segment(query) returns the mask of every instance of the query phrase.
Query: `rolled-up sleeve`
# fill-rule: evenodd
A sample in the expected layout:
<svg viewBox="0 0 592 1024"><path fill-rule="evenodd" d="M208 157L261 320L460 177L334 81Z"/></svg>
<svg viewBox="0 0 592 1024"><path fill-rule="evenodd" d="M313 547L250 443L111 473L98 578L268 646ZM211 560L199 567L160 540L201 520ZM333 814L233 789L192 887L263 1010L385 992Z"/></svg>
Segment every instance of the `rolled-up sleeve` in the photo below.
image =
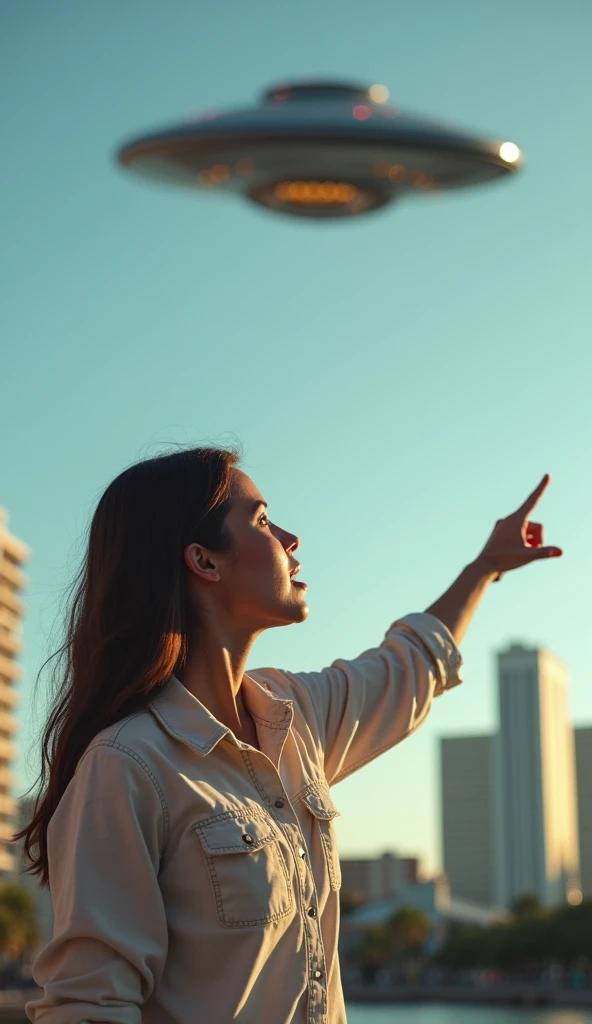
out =
<svg viewBox="0 0 592 1024"><path fill-rule="evenodd" d="M83 757L49 824L48 835L50 884L54 913L54 937L38 956L33 966L33 978L44 994L26 1005L29 1020L46 1024L83 1024L106 1021L110 1024L141 1024L141 1008L161 979L167 953L167 924L158 878L160 859L166 837L167 813L163 795L146 765L129 749L110 743L91 747Z"/></svg>
<svg viewBox="0 0 592 1024"><path fill-rule="evenodd" d="M427 612L407 615L392 625L380 646L365 652L353 660L338 660L321 672L297 674L296 683L301 699L304 694L310 716L314 716L318 724L326 777L330 785L340 781L417 730L425 720L430 710L433 698L461 682L462 658L447 627Z"/></svg>

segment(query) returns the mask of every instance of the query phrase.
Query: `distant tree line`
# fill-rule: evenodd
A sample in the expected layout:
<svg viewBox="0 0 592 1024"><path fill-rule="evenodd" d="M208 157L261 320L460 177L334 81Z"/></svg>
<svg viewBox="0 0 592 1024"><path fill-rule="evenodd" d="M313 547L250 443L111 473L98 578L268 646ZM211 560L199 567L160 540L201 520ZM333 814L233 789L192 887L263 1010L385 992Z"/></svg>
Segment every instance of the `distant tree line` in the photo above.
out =
<svg viewBox="0 0 592 1024"><path fill-rule="evenodd" d="M436 967L453 976L468 970L483 969L506 975L525 975L539 978L550 964L567 969L576 965L585 970L592 984L592 902L584 902L577 906L563 906L552 909L543 908L535 896L524 896L513 905L506 921L487 927L452 924L442 947L431 956L426 952L432 928L428 919L421 911L410 907L401 907L386 921L365 931L357 944L348 954L349 965L358 968L363 983L372 984L379 972L388 972L391 978L401 981L419 981L425 972Z"/></svg>
<svg viewBox="0 0 592 1024"><path fill-rule="evenodd" d="M543 909L535 896L524 896L513 905L511 917L507 923L499 923L486 929L466 926L452 928L446 943L435 960L443 966L456 970L470 968L489 968L505 972L531 970L540 971L551 962L567 967L579 960L592 961L592 902L583 902L577 906L563 906L552 909Z"/></svg>

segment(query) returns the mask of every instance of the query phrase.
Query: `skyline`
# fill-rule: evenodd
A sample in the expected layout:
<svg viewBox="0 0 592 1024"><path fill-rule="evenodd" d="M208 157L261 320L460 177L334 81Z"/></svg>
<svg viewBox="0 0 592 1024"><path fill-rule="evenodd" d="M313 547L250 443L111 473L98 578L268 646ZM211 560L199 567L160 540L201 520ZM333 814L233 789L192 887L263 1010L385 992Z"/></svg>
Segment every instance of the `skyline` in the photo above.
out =
<svg viewBox="0 0 592 1024"><path fill-rule="evenodd" d="M538 510L549 542L563 546L564 558L508 575L487 594L463 645L465 683L438 700L420 733L334 789L341 853L416 852L433 865L437 847L437 736L494 727L494 652L512 641L549 646L570 668L571 719L581 725L592 721L587 633L592 562L588 533L592 428L588 414L590 213L585 203L592 139L583 131L590 99L587 43L592 27L592 8L541 2L536 17L506 0L476 6L456 0L444 10L433 0L416 10L371 1L361 13L331 2L278 11L268 0L248 11L235 2L202 13L185 1L84 7L62 0L48 9L17 8L4 15L0 51L6 85L2 97L8 150L3 280L0 430L0 504L9 510L11 530L32 549L26 600L20 745L24 756L29 744L32 691L66 583L74 575L88 518L104 486L130 462L172 443L243 440L246 468L269 502L272 518L301 536L302 577L309 585L310 619L301 626L264 635L248 663L310 670L378 643L395 617L428 607L482 547L495 521L515 509L547 470L554 479ZM385 83L400 108L514 140L525 153L526 167L514 180L420 203L402 203L357 223L314 226L285 221L238 202L203 200L131 181L112 161L120 139L198 109L250 104L275 80L312 75ZM32 782L21 756L18 778Z"/></svg>
<svg viewBox="0 0 592 1024"><path fill-rule="evenodd" d="M486 905L511 906L515 900L533 893L545 907L566 901L575 905L590 895L589 816L588 783L591 726L573 726L566 715L566 668L548 651L514 646L498 653L498 720L495 732L440 738L441 827L444 870L455 895Z"/></svg>

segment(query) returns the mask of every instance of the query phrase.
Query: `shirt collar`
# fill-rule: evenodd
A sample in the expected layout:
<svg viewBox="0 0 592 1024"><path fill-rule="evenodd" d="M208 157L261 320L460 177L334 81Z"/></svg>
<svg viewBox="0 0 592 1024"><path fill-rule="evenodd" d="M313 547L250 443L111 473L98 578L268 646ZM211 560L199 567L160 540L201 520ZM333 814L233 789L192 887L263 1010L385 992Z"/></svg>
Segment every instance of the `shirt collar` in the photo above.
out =
<svg viewBox="0 0 592 1024"><path fill-rule="evenodd" d="M202 756L208 755L222 738L228 735L234 740L231 730L217 719L181 682L176 676L172 675L161 692L148 706L159 722L172 737L191 746ZM277 697L267 687L245 673L243 681L245 703L249 712L257 722L270 728L288 732L293 716L293 702Z"/></svg>

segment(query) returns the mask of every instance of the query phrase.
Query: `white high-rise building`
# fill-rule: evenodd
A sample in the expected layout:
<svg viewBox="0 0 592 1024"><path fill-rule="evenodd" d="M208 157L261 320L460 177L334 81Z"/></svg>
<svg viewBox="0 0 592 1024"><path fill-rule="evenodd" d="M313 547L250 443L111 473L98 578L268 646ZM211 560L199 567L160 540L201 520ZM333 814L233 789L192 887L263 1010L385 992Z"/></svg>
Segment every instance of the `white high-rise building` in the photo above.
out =
<svg viewBox="0 0 592 1024"><path fill-rule="evenodd" d="M495 752L495 824L496 904L506 907L523 894L536 894L544 905L581 901L574 738L567 711L567 673L565 667L549 650L514 646L498 655L499 729Z"/></svg>
<svg viewBox="0 0 592 1024"><path fill-rule="evenodd" d="M493 738L490 734L477 736L445 737L440 740L442 863L453 897L489 906L494 903L495 891L493 852Z"/></svg>
<svg viewBox="0 0 592 1024"><path fill-rule="evenodd" d="M592 727L575 727L576 766L577 776L580 863L582 891L585 898L592 899Z"/></svg>
<svg viewBox="0 0 592 1024"><path fill-rule="evenodd" d="M16 660L21 650L20 632L24 606L19 594L25 583L23 567L30 555L29 549L8 529L8 516L6 510L0 507L0 878L7 878L14 872L16 863L12 845L12 836L16 827L16 802L12 793L13 781L11 766L18 752L13 739L18 727L15 712L20 699L15 686L23 673Z"/></svg>

